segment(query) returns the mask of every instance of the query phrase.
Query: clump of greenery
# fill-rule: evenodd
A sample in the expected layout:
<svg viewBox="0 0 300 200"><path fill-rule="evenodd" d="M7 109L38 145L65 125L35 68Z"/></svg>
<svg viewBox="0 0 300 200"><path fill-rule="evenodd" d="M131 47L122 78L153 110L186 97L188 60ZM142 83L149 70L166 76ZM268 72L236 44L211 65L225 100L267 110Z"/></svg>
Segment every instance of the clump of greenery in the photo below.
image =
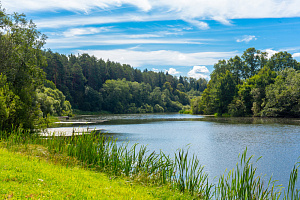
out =
<svg viewBox="0 0 300 200"><path fill-rule="evenodd" d="M193 114L192 111L191 106L189 105L185 106L183 106L182 110L179 111L180 114Z"/></svg>
<svg viewBox="0 0 300 200"><path fill-rule="evenodd" d="M214 70L211 74L211 80L209 81L208 86L204 91L202 97L193 100L191 104L192 110L194 114L209 114L220 113L220 115L227 113L233 116L251 116L274 117L300 117L299 90L299 75L300 63L293 59L292 55L286 52L278 52L268 59L266 52L262 52L254 48L250 48L245 51L241 57L237 56L228 60L221 60L214 65Z"/></svg>

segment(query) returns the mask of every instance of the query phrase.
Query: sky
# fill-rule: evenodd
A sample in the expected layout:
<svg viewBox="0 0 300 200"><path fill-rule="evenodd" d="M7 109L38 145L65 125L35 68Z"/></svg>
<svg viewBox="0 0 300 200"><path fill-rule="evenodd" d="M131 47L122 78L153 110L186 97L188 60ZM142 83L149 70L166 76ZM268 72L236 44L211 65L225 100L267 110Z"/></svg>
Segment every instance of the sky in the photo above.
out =
<svg viewBox="0 0 300 200"><path fill-rule="evenodd" d="M197 78L209 78L209 74L213 71L213 65L221 59L228 59L236 55L241 56L247 48L253 47L259 50L268 52L269 57L280 51L286 51L292 54L295 59L300 61L300 0L294 0L1 0L2 8L5 8L7 13L17 12L26 14L27 19L32 19L40 31L48 37L44 48L67 55L87 53L103 59L128 64L135 68L156 71L166 71L170 74L178 76L180 75Z"/></svg>

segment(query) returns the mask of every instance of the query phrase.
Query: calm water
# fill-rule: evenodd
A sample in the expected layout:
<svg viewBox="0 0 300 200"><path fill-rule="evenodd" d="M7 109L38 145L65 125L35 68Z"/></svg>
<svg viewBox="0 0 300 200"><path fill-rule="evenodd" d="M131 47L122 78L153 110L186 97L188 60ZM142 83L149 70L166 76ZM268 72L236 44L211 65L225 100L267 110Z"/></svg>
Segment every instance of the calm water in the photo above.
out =
<svg viewBox="0 0 300 200"><path fill-rule="evenodd" d="M233 169L239 160L238 155L248 148L248 155L254 155L254 160L262 156L256 165L258 168L258 173L263 175L266 174L266 179L273 175L273 179L278 180L278 183L287 186L290 172L295 163L300 160L300 121L296 119L264 119L242 118L219 118L199 116L175 114L135 114L133 115L118 115L84 116L73 120L99 122L95 124L81 125L82 128L102 129L118 139L119 142L129 141L131 144L136 143L147 145L149 150L162 151L172 156L180 148L189 149L189 152L196 154L205 167L205 171L209 173L211 180L223 173L227 169ZM99 123L102 119L107 121Z"/></svg>

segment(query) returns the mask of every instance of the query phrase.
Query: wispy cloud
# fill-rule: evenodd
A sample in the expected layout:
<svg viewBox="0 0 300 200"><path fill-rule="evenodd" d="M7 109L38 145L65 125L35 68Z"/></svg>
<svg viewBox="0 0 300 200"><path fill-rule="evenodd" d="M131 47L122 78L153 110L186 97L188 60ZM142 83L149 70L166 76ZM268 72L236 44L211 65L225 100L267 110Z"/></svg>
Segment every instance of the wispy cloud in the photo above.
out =
<svg viewBox="0 0 300 200"><path fill-rule="evenodd" d="M11 12L16 11L22 12L39 11L58 11L62 10L77 11L85 13L95 13L99 11L117 8L128 5L131 5L139 10L139 15L134 15L130 17L122 16L114 16L106 17L112 21L121 21L121 17L125 21L135 20L137 21L152 20L159 15L158 20L177 20L179 19L187 21L197 27L204 29L208 28L207 24L200 20L215 20L227 25L231 24L229 19L256 18L277 18L300 17L300 0L288 0L284 1L272 0L256 0L252 1L230 0L212 0L208 1L200 0L102 0L98 1L92 0L74 0L70 1L50 0L2 0L2 5ZM62 19L62 22L57 25L58 26L63 24L68 25L65 19ZM72 25L77 21L69 19Z"/></svg>
<svg viewBox="0 0 300 200"><path fill-rule="evenodd" d="M241 38L236 40L236 42L243 42L248 43L253 40L257 40L256 36L252 35L246 35Z"/></svg>
<svg viewBox="0 0 300 200"><path fill-rule="evenodd" d="M87 28L75 28L69 29L63 32L63 35L66 37L71 37L83 35L91 35L96 34L102 32L107 32L109 31L111 27L103 27L97 28L93 27L89 27Z"/></svg>
<svg viewBox="0 0 300 200"><path fill-rule="evenodd" d="M188 72L188 76L191 77L198 79L201 78L209 79L209 70L205 67L207 66L194 66L193 69Z"/></svg>
<svg viewBox="0 0 300 200"><path fill-rule="evenodd" d="M102 0L98 1L92 0L83 0L85 1L79 0L66 1L56 0L38 0L40 1L32 0L2 0L3 5L7 8L12 9L15 11L32 11L39 10L37 11L46 10L61 10L80 11L88 13L92 10L97 9L105 9L122 6L124 4L130 4L135 6L141 10L145 12L149 11L152 7L148 0Z"/></svg>
<svg viewBox="0 0 300 200"><path fill-rule="evenodd" d="M237 54L237 52L206 52L188 53L184 53L176 51L167 50L149 51L136 51L124 49L119 49L115 50L79 50L73 53L87 53L91 55L95 55L96 57L101 58L105 60L108 59L113 60L120 63L129 64L135 67L145 66L149 65L158 66L162 65L162 63L166 66L193 66L198 63L205 65L212 65L220 59L227 59Z"/></svg>
<svg viewBox="0 0 300 200"><path fill-rule="evenodd" d="M74 38L71 37L65 38L48 39L47 42L46 48L60 49L67 48L81 48L81 49L88 46L111 45L130 45L151 44L173 44L171 45L178 44L195 44L199 45L204 43L198 40L188 39L181 38L183 39L176 39L169 38L171 39L161 38L156 39L148 38L139 38L135 39L135 38L130 39L129 37L127 40L126 36L122 35L116 35L118 34L110 36L96 35L95 35L87 37L77 35L75 42L74 43Z"/></svg>
<svg viewBox="0 0 300 200"><path fill-rule="evenodd" d="M200 29L206 30L204 29L209 29L209 25L207 23L193 19L185 19L183 20L191 24Z"/></svg>
<svg viewBox="0 0 300 200"><path fill-rule="evenodd" d="M40 28L55 28L66 27L83 26L92 25L111 24L115 23L134 22L143 22L158 21L171 20L172 18L171 16L163 15L165 14L153 15L148 15L134 14L126 13L124 14L113 15L107 16L83 16L79 15L79 16L75 15L73 16L59 17L55 17L39 20L35 20L36 25Z"/></svg>

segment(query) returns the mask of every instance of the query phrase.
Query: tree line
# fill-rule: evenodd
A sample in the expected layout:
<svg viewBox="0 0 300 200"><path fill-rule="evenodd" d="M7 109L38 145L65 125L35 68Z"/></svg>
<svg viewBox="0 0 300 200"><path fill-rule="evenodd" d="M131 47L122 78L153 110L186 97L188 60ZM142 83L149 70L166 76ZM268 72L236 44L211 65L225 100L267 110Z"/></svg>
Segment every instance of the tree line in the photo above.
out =
<svg viewBox="0 0 300 200"><path fill-rule="evenodd" d="M221 60L214 65L214 70L211 75L211 79L208 84L201 97L194 99L192 103L192 110L194 114L214 114L219 115L242 116L280 117L300 117L300 63L295 60L290 53L284 52L278 52L269 58L266 52L259 51L254 48L250 48L245 51L241 57L237 56L228 60Z"/></svg>
<svg viewBox="0 0 300 200"><path fill-rule="evenodd" d="M179 78L164 72L157 72L145 70L143 71L134 68L129 65L119 63L108 60L106 61L87 54L81 54L76 56L71 54L67 56L47 50L43 52L48 64L42 68L46 73L46 78L54 83L59 90L63 92L69 102L70 101L73 108L85 111L107 111L113 113L122 113L167 112L178 112L185 105L190 105L190 99L201 94L207 86L207 79L197 79L179 76Z"/></svg>

